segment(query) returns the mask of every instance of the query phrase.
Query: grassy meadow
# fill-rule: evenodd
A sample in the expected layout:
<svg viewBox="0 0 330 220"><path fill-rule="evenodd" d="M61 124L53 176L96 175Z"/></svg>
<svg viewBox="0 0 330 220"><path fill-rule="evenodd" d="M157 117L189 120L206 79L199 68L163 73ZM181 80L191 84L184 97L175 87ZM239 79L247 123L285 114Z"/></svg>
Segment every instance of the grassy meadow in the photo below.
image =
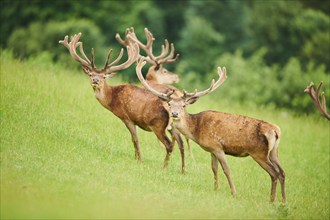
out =
<svg viewBox="0 0 330 220"><path fill-rule="evenodd" d="M279 158L286 173L287 204L281 204L280 185L275 204L269 204L270 179L267 173L249 157L245 158L227 157L237 192L237 198L232 198L225 176L219 167L219 180L220 188L216 193L213 189L213 178L210 155L195 144L192 144L194 159L190 159L186 150L187 175L180 174L180 155L176 144L168 169L163 170L162 165L166 151L160 147L154 134L140 130L138 132L144 163L138 163L134 158L134 150L129 133L121 121L100 105L95 98L87 76L76 70L65 69L42 59L36 59L24 62L15 60L5 52L1 54L1 105L0 109L1 129L1 219L42 219L75 218L106 219L110 218L195 219L245 219L329 219L329 186L329 122L317 114L310 116L296 116L292 113L265 107L244 107L227 102L221 102L221 97L205 97L187 109L191 113L209 109L242 114L263 119L279 125L282 131ZM117 77L108 82L117 85L122 83Z"/></svg>

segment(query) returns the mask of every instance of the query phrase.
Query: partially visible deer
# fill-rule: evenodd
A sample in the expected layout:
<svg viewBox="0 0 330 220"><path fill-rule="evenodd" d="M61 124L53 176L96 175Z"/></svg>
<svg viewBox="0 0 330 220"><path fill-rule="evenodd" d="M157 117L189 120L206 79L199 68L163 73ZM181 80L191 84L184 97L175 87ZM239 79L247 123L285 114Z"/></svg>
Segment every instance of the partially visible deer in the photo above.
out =
<svg viewBox="0 0 330 220"><path fill-rule="evenodd" d="M82 42L79 42L81 32L77 35L73 35L69 44L67 35L61 42L69 51L73 59L81 64L85 73L89 75L90 79L90 83L93 88L96 99L100 102L100 104L122 120L130 132L135 150L135 157L140 161L142 161L136 128L137 125L144 130L154 132L160 142L162 142L166 148L167 153L164 163L164 167L168 167L168 162L173 149L173 142L166 136L166 130L169 120L169 115L162 105L161 101L146 89L128 84L113 86L107 84L106 79L114 76L119 71L127 68L137 60L139 56L139 48L136 43L132 43L127 46L128 60L122 64L116 65L121 60L123 53L123 48L120 54L113 62L109 64L111 49L109 52L105 65L103 69L97 69L94 60L94 51L92 48L92 56L91 60L85 55ZM179 133L172 132L171 135L179 144L182 162L182 172L184 173L185 169L183 144ZM159 85L157 88L165 92L169 89L165 86ZM81 56L77 55L77 47L79 48Z"/></svg>
<svg viewBox="0 0 330 220"><path fill-rule="evenodd" d="M232 195L236 195L236 190L231 177L225 154L240 157L250 156L270 175L272 184L270 200L272 203L275 199L276 193L277 178L280 181L282 194L282 201L286 203L285 186L285 175L278 159L278 147L280 139L280 128L270 123L260 120L244 116L212 111L205 111L195 114L190 114L185 111L185 106L195 103L201 97L210 93L220 86L226 79L226 69L218 67L218 72L219 78L216 82L213 80L210 87L204 91L189 93L184 90L182 96L178 97L171 91L167 93L160 92L150 86L143 77L141 70L146 61L140 59L136 68L137 75L143 85L151 92L163 100L164 106L168 111L172 119L172 128L179 131L184 135L198 144L206 151L211 152L212 164L212 168L214 175L214 188L218 189L218 161L220 163L229 183Z"/></svg>
<svg viewBox="0 0 330 220"><path fill-rule="evenodd" d="M146 76L148 83L163 84L169 84L178 83L179 79L178 75L171 72L166 69L163 64L173 63L178 59L179 55L174 56L175 47L173 43L171 43L171 49L169 53L169 43L165 38L165 47L163 44L161 53L157 56L153 54L153 50L152 46L155 39L150 31L146 27L144 30L146 37L148 43L144 44L137 38L133 27L126 29L125 40L120 37L119 33L116 34L116 38L118 42L124 46L129 46L130 40L126 36L130 36L132 40L138 44L140 48L146 53L147 57L145 58L147 62L151 65Z"/></svg>
<svg viewBox="0 0 330 220"><path fill-rule="evenodd" d="M326 104L324 92L321 93L321 97L320 95L320 92L323 82L320 82L320 83L316 91L315 93L315 91L313 82L311 82L304 91L304 92L309 94L310 95L313 102L316 107L320 112L326 119L330 120L330 115L327 111L326 108Z"/></svg>

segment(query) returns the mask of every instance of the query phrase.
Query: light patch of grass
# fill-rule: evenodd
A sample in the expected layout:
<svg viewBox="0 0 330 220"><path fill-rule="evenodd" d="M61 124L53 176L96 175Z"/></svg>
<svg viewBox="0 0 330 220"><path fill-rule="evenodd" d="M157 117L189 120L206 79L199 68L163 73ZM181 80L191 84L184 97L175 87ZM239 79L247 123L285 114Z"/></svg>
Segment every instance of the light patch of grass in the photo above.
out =
<svg viewBox="0 0 330 220"><path fill-rule="evenodd" d="M270 177L250 158L241 158L227 157L238 195L234 199L230 194L229 187L223 173L219 172L220 190L214 193L210 156L197 145L192 142L192 149L195 161L187 157L187 175L180 174L180 155L176 145L167 171L162 169L162 164L165 157L165 150L160 147L154 134L138 130L144 162L140 163L134 160L134 152L129 133L119 119L103 108L95 99L87 77L80 72L65 69L59 66L37 60L22 62L13 59L6 53L1 54L1 106L0 110L1 124L1 219L53 218L89 218L94 219L101 218L214 219L222 218L277 219L328 219L329 212L329 123L319 116L296 117L291 114L265 107L260 109L256 107L244 108L237 104L216 101L211 97L202 98L187 110L192 113L208 109L237 113L259 118L278 124L282 130L279 158L287 176L286 182L288 203L284 206L280 202L280 192L278 188L277 203L269 205ZM119 85L121 80L115 78L108 82Z"/></svg>

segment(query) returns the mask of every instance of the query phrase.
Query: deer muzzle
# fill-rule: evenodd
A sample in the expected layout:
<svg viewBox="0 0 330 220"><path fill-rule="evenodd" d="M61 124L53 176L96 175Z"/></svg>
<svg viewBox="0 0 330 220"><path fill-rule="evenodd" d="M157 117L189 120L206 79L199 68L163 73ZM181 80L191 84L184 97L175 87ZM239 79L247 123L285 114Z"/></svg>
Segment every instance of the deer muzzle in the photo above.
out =
<svg viewBox="0 0 330 220"><path fill-rule="evenodd" d="M177 119L179 118L179 116L178 112L172 112L171 114L172 118Z"/></svg>

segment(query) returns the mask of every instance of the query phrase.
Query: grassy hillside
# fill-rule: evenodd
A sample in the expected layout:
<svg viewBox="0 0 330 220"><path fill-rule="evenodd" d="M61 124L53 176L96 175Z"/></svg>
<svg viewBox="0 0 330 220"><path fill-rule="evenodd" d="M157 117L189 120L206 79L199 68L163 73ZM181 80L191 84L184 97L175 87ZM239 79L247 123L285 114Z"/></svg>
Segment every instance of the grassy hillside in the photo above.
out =
<svg viewBox="0 0 330 220"><path fill-rule="evenodd" d="M227 182L221 170L219 171L220 191L214 192L210 156L197 145L193 143L192 148L195 160L187 158L187 175L180 174L180 155L176 146L167 170L162 170L162 163L165 157L165 150L160 147L155 136L151 133L139 130L141 149L144 160L142 164L134 160L134 152L129 133L119 119L103 108L94 97L87 77L81 72L72 71L39 59L22 62L12 59L6 52L1 57L1 106L0 111L1 123L1 219L20 218L94 218L200 218L246 218L263 219L267 218L324 219L329 217L329 123L319 116L305 117L293 117L291 113L264 108L243 108L239 106L221 102L221 97L205 97L187 110L191 112L212 109L244 114L270 121L279 125L282 130L279 158L287 176L287 205L281 205L279 189L276 204L269 204L270 178L251 158L240 158L228 157L233 179L237 190L237 198L232 198ZM112 78L110 83L117 84L122 82Z"/></svg>

